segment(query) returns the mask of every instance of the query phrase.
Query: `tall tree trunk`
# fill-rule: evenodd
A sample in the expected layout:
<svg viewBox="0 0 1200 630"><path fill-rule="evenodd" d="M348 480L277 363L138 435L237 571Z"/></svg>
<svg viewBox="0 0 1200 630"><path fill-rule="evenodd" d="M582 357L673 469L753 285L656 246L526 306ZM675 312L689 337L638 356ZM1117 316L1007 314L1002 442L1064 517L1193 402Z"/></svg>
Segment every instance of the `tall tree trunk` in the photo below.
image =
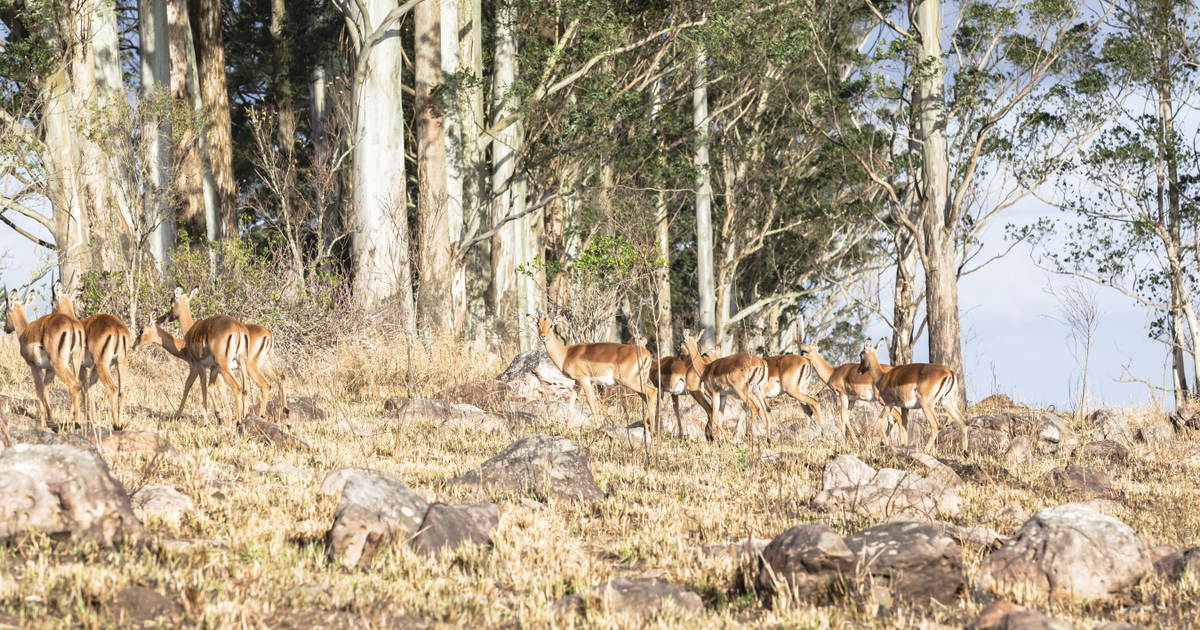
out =
<svg viewBox="0 0 1200 630"><path fill-rule="evenodd" d="M715 296L712 221L711 211L712 193L709 165L709 126L706 71L707 59L706 53L702 49L696 55L693 89L694 163L698 172L695 182L695 207L696 215L699 312L700 339L715 341L717 328Z"/></svg>
<svg viewBox="0 0 1200 630"><path fill-rule="evenodd" d="M176 130L173 146L173 164L172 177L174 190L178 197L176 215L190 242L197 243L206 240L205 211L203 193L201 156L198 131L189 123L181 130ZM187 43L190 28L186 6L183 0L167 0L167 14L169 34L170 67L170 92L172 100L178 102L180 109L191 112L193 103L188 81L188 66Z"/></svg>
<svg viewBox="0 0 1200 630"><path fill-rule="evenodd" d="M918 131L922 157L921 180L921 214L925 253L926 307L929 331L929 348L930 362L939 363L958 373L963 386L958 389L959 403L966 406L966 376L963 371L957 289L955 226L949 215L949 163L947 149L947 113L945 107L945 67L941 60L941 37L942 29L940 0L920 0L913 5L917 30L921 34L918 51L922 77L917 92L919 107Z"/></svg>
<svg viewBox="0 0 1200 630"><path fill-rule="evenodd" d="M448 323L455 331L461 331L467 316L466 265L453 258L461 246L464 233L464 176L463 129L460 103L457 98L449 97L442 99L444 109L443 116L445 152L446 200L445 204L449 231L450 297L450 318ZM444 84L453 82L460 68L458 5L467 0L440 0L441 6L440 32L442 77Z"/></svg>
<svg viewBox="0 0 1200 630"><path fill-rule="evenodd" d="M102 114L125 96L122 74L117 19L114 5L99 0L91 12L92 44L95 67L95 74L98 111ZM133 231L134 219L131 213L136 205L122 175L120 157L129 150L128 136L122 134L114 139L108 156L100 158L105 165L114 212L104 235L109 241L119 262L115 268L110 268L108 262L103 263L106 271L114 271L122 268L127 253L133 246ZM100 120L99 124L104 125L108 121ZM93 229L93 238L98 230Z"/></svg>
<svg viewBox="0 0 1200 630"><path fill-rule="evenodd" d="M1171 297L1169 316L1172 361L1175 374L1175 402L1177 409L1187 405L1190 398L1185 349L1184 316L1183 308L1185 301L1190 301L1182 264L1182 235L1178 164L1176 146L1178 141L1174 124L1174 114L1171 109L1173 101L1171 75L1173 69L1169 67L1165 45L1157 64L1155 82L1159 119L1158 158L1165 169L1160 168L1157 194L1160 212L1166 205L1166 247L1168 268L1167 273Z"/></svg>
<svg viewBox="0 0 1200 630"><path fill-rule="evenodd" d="M323 61L313 68L309 87L310 99L309 107L311 140L315 149L325 142L325 122L328 114L326 100L326 71Z"/></svg>
<svg viewBox="0 0 1200 630"><path fill-rule="evenodd" d="M198 129L197 134L201 168L201 183L205 237L209 247L210 259L215 263L215 245L221 238L221 226L207 136L205 129ZM190 24L190 16L185 9L183 15L188 23L185 29L187 71L186 75L192 113L199 122L204 120L205 109L202 97L192 28Z"/></svg>
<svg viewBox="0 0 1200 630"><path fill-rule="evenodd" d="M426 0L415 7L415 92L418 185L419 247L419 291L417 301L418 312L424 323L441 330L453 324L450 221L447 196L446 139L443 114L435 92L442 83L441 6L439 0Z"/></svg>
<svg viewBox="0 0 1200 630"><path fill-rule="evenodd" d="M459 113L461 118L462 156L462 210L468 233L478 233L478 228L488 222L488 207L486 201L486 173L485 154L478 141L487 123L484 116L482 28L481 0L457 0L457 24L460 70L476 78L458 91ZM491 281L491 242L482 242L475 245L463 258L466 287L466 297L471 331L482 330L488 315L488 291Z"/></svg>
<svg viewBox="0 0 1200 630"><path fill-rule="evenodd" d="M918 257L916 236L901 224L895 230L894 239L896 267L893 315L893 332L891 345L889 349L889 357L893 365L905 365L913 362L915 323L918 307L915 289ZM904 206L895 211L907 214L910 220L919 220L919 200L916 183L910 183L905 192ZM911 142L908 150L915 151L920 149ZM914 172L913 177L920 176Z"/></svg>
<svg viewBox="0 0 1200 630"><path fill-rule="evenodd" d="M41 26L42 36L55 60L56 67L44 82L42 121L44 132L47 191L53 210L55 244L61 277L68 278L88 271L86 208L76 147L76 133L71 119L76 116L72 78L75 64L74 54L76 42L72 40L77 27L78 14L68 7L63 13L48 20Z"/></svg>
<svg viewBox="0 0 1200 630"><path fill-rule="evenodd" d="M655 209L655 216L657 233L658 253L663 265L657 272L657 304L658 308L657 319L659 354L668 354L673 352L675 347L673 342L670 265L671 255L670 232L670 222L667 207L666 195L660 191L657 197Z"/></svg>
<svg viewBox="0 0 1200 630"><path fill-rule="evenodd" d="M274 105L278 113L277 141L284 164L290 162L293 157L293 148L296 141L293 89L285 66L288 42L283 33L283 22L286 16L286 7L285 0L271 0L271 21L269 29L271 35L273 48L272 55L272 88ZM382 19L382 15L372 15L376 19Z"/></svg>
<svg viewBox="0 0 1200 630"><path fill-rule="evenodd" d="M492 276L491 299L498 320L515 323L518 329L526 329L521 324L517 291L516 258L519 253L518 221L512 220L504 224L492 240L491 265ZM493 118L497 121L517 109L516 95L511 93L517 70L515 21L517 9L509 3L497 13L495 40L493 84ZM517 161L520 148L520 125L510 125L492 143L492 190L493 194L492 225L496 226L509 217L517 214ZM517 332L506 328L506 336Z"/></svg>
<svg viewBox="0 0 1200 630"><path fill-rule="evenodd" d="M203 106L203 116L212 180L214 186L216 210L220 218L217 236L222 239L236 238L238 234L238 216L235 197L235 187L232 164L232 128L226 76L225 53L221 14L221 0L189 0L195 36L198 75Z"/></svg>
<svg viewBox="0 0 1200 630"><path fill-rule="evenodd" d="M139 0L139 31L141 70L141 110L147 123L143 128L144 148L150 154L144 157L148 166L149 179L143 191L143 230L150 231L149 240L151 254L160 265L166 264L174 249L176 224L170 197L173 158L171 137L172 127L169 118L160 113L170 100L170 76L171 64L168 33L167 0Z"/></svg>
<svg viewBox="0 0 1200 630"><path fill-rule="evenodd" d="M353 136L357 141L353 147L353 208L356 215L350 223L356 229L352 237L356 291L365 302L377 302L396 294L409 331L415 330L407 222L408 202L405 179L404 122L402 103L402 62L401 41L398 27L393 23L385 36L371 48L359 51L360 61L354 78L353 103ZM396 4L385 0L364 0L364 5L370 14L372 29L378 28L380 22ZM352 8L351 16L361 25L365 22Z"/></svg>

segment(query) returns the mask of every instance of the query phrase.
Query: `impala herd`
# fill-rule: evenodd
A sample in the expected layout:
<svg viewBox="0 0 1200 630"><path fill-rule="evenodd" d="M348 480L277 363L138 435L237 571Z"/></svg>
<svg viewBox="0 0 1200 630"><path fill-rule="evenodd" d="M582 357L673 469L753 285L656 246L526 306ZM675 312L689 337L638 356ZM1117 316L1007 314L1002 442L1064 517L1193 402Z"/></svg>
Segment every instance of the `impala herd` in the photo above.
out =
<svg viewBox="0 0 1200 630"><path fill-rule="evenodd" d="M644 404L644 425L652 435L662 432L660 408L664 395L671 394L680 437L684 426L678 398L688 393L708 415L704 433L709 440L726 437L722 418L729 398L736 398L748 409L750 431L762 417L769 441L771 416L766 400L786 394L800 402L807 415L821 421L818 401L803 390L813 373L839 396L841 432L848 438L856 436L847 416L857 401L880 402L889 421L885 436L897 421L907 437L909 410L921 409L932 430L925 450L931 449L940 427L933 409L939 402L963 428L963 448L967 441L966 422L957 406L958 374L939 364L912 364L893 367L879 363L876 347L866 340L858 362L832 367L815 347L798 335L799 354L764 358L745 353L722 357L712 348L701 346L699 337L685 330L678 355L653 359L642 336L634 345L607 342L564 345L554 333L566 320L561 316L550 318L531 315L526 317L556 366L583 389L594 422L602 418L593 385L623 386L639 394ZM261 410L266 411L273 381L280 389L284 415L288 413L284 375L274 367L274 337L269 329L220 314L194 322L189 304L200 290L175 289L168 312L148 320L132 343L129 329L116 317L101 313L78 321L71 301L79 290L73 281L66 287L55 281L52 290L52 313L30 322L25 311L33 303L32 290L21 298L15 290L6 295L5 333L18 333L21 355L31 369L44 426L53 422L45 388L58 375L71 391L73 421L79 426L81 411L92 424L96 408L88 390L99 380L108 392L115 431L123 428L122 404L127 355L131 350L157 343L170 354L186 362L190 369L176 417L181 417L192 385L199 377L204 418L208 419L209 392L219 375L233 395L232 411L226 399L220 407L235 418L244 418L244 378L247 372L262 392ZM178 339L161 326L168 321L178 321L184 337ZM733 440L740 441L746 432L740 415ZM572 388L568 421L574 424L575 392ZM233 371L242 370L243 382L234 378Z"/></svg>
<svg viewBox="0 0 1200 630"><path fill-rule="evenodd" d="M96 408L88 390L99 380L109 393L114 430L123 430L122 401L127 353L156 342L174 356L188 363L190 370L176 418L181 417L192 385L200 377L204 418L208 419L209 389L219 376L233 393L234 418L244 417L243 385L234 378L233 371L241 369L257 383L262 393L261 410L266 413L272 381L278 382L285 416L288 412L284 375L274 369L274 337L268 329L257 325L247 325L232 317L219 315L193 322L189 301L198 294L198 286L187 295L181 287L175 289L169 310L156 319L151 316L131 344L131 333L124 323L112 315L99 314L80 320L76 319L72 300L80 290L73 281L66 288L58 280L52 285L51 313L30 322L25 311L35 300L31 289L22 298L15 289L6 295L5 332L18 334L21 356L31 368L44 428L53 420L45 389L58 375L71 391L73 423L80 425L81 406L89 424L94 422ZM167 321L179 321L184 337L176 338L160 325ZM229 401L225 400L222 408L229 412Z"/></svg>

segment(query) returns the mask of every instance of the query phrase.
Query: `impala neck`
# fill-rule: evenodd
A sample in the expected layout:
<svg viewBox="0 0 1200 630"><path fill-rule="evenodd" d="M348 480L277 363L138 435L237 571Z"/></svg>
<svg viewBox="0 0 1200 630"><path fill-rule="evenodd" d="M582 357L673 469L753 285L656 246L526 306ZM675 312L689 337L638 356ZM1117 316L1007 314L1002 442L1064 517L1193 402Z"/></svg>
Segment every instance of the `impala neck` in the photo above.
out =
<svg viewBox="0 0 1200 630"><path fill-rule="evenodd" d="M190 303L184 305L179 314L179 323L182 334L186 335L194 323L193 317L190 311Z"/></svg>
<svg viewBox="0 0 1200 630"><path fill-rule="evenodd" d="M9 316L12 322L13 332L19 336L23 334L28 326L28 320L25 307L23 305L12 309L11 308Z"/></svg>
<svg viewBox="0 0 1200 630"><path fill-rule="evenodd" d="M828 383L833 374L834 369L819 353L813 352L809 352L806 356L810 359L810 363L813 367L821 381Z"/></svg>
<svg viewBox="0 0 1200 630"><path fill-rule="evenodd" d="M172 335L159 324L155 324L160 344L167 351L178 358L186 359L186 345L183 339L177 338Z"/></svg>
<svg viewBox="0 0 1200 630"><path fill-rule="evenodd" d="M564 369L564 363L566 356L566 348L558 338L556 333L552 331L544 343L546 350L552 361L561 371Z"/></svg>
<svg viewBox="0 0 1200 630"><path fill-rule="evenodd" d="M53 312L69 316L74 319L77 319L73 307L73 305L70 299L66 299L60 298L53 303Z"/></svg>
<svg viewBox="0 0 1200 630"><path fill-rule="evenodd" d="M884 372L878 359L876 353L870 352L872 353L866 353L866 360L872 380L876 384L880 382L884 375Z"/></svg>

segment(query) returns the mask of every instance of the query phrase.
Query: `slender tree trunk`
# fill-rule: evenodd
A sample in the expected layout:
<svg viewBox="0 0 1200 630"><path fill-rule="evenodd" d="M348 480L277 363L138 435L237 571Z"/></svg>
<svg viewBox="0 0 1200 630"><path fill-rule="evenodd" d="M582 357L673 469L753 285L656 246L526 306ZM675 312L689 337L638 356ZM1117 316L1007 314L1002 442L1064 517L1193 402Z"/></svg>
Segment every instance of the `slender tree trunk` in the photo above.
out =
<svg viewBox="0 0 1200 630"><path fill-rule="evenodd" d="M216 191L210 157L207 134L202 128L197 133L201 170L201 184L205 237L208 244L211 260L215 263L215 246L221 237L220 216L218 210ZM192 113L198 121L203 121L205 112L202 96L192 28L190 24L190 15L184 9L183 16L187 23L184 30L186 39L186 75Z"/></svg>
<svg viewBox="0 0 1200 630"><path fill-rule="evenodd" d="M657 198L655 209L655 216L657 232L658 253L663 265L657 272L657 292L659 348L660 354L672 353L675 347L673 342L670 262L671 258L670 225L666 196L661 190Z"/></svg>
<svg viewBox="0 0 1200 630"><path fill-rule="evenodd" d="M707 56L702 49L696 56L693 89L694 163L698 172L695 183L696 239L697 250L700 338L714 341L717 330L714 273L712 218L711 214L712 192L709 165L709 126L706 72Z"/></svg>
<svg viewBox="0 0 1200 630"><path fill-rule="evenodd" d="M1190 301L1182 264L1182 222L1177 151L1177 139L1172 109L1173 97L1172 72L1166 46L1162 46L1159 59L1155 65L1155 86L1159 118L1158 156L1160 163L1157 191L1160 214L1166 205L1166 230L1167 276L1170 287L1171 301L1168 320L1172 345L1171 352L1175 382L1175 403L1177 408L1188 405L1190 394L1184 345L1185 335L1183 328L1185 317L1183 310L1185 301Z"/></svg>
<svg viewBox="0 0 1200 630"><path fill-rule="evenodd" d="M448 324L460 332L466 321L467 310L466 265L455 260L452 255L457 253L461 246L464 233L464 175L463 130L460 101L452 95L442 100L444 111L445 174L446 178L445 203L449 234L450 296ZM458 5L467 0L441 0L440 32L442 81L447 84L452 84L460 68Z"/></svg>
<svg viewBox="0 0 1200 630"><path fill-rule="evenodd" d="M211 172L215 195L216 210L220 218L217 236L222 239L232 239L238 236L238 218L232 162L232 128L226 76L225 53L221 14L221 0L190 0L196 44L197 65L203 108L203 117Z"/></svg>
<svg viewBox="0 0 1200 630"><path fill-rule="evenodd" d="M286 7L285 0L271 0L271 20L269 31L271 35L273 48L272 55L272 82L273 98L278 117L277 138L281 160L288 164L293 158L293 150L296 139L294 106L293 102L294 90L287 75L286 60L288 49L288 42L283 33L283 22L286 16ZM372 14L373 19L382 19L382 15L377 15Z"/></svg>
<svg viewBox="0 0 1200 630"><path fill-rule="evenodd" d="M451 253L452 242L447 199L446 138L442 108L435 93L442 81L441 6L437 0L426 0L415 7L415 30L416 132L417 146L419 239L419 275L418 312L424 323L442 329L453 324Z"/></svg>
<svg viewBox="0 0 1200 630"><path fill-rule="evenodd" d="M311 138L314 148L323 144L325 140L325 124L327 115L326 94L326 70L323 63L318 63L313 69L309 88L310 96L309 110Z"/></svg>
<svg viewBox="0 0 1200 630"><path fill-rule="evenodd" d="M144 192L142 229L150 231L150 253L160 265L165 265L174 249L176 224L170 197L173 158L171 137L172 133L171 123L164 111L170 99L170 58L167 11L167 0L139 0L139 28L142 98L141 111L147 123L143 129L144 145L151 155L144 156L150 173Z"/></svg>
<svg viewBox="0 0 1200 630"><path fill-rule="evenodd" d="M916 248L917 244L915 235L902 225L895 229L894 239L896 262L892 341L889 351L889 357L893 365L905 365L913 362L915 322L918 309L915 287L918 256ZM906 213L911 220L919 217L917 186L910 184L906 191L903 207L896 211ZM917 146L910 144L910 151L919 150Z"/></svg>
<svg viewBox="0 0 1200 630"><path fill-rule="evenodd" d="M98 122L102 125L108 124L106 111L125 96L122 74L117 20L115 6L101 1L91 12L92 42L98 104L101 118ZM129 149L127 135L113 139L109 156L101 158L104 162L109 183L114 213L104 236L110 241L119 261L115 268L105 268L109 271L116 271L122 268L129 251L134 246L133 235L134 218L132 214L135 204L130 190L126 189L120 176L120 155L124 155Z"/></svg>
<svg viewBox="0 0 1200 630"><path fill-rule="evenodd" d="M176 215L190 242L194 244L206 240L205 212L202 185L202 168L199 141L199 133L189 124L176 131L173 144L173 164L172 177L174 190L178 197ZM170 74L170 96L185 111L192 111L192 96L189 89L187 43L190 28L185 0L167 0L167 13L169 36Z"/></svg>
<svg viewBox="0 0 1200 630"><path fill-rule="evenodd" d="M55 246L58 255L59 273L63 279L88 272L87 239L85 208L75 144L75 132L71 118L76 116L72 80L74 66L72 38L77 17L69 7L63 14L46 21L41 28L43 38L56 63L56 67L44 81L42 123L44 130L46 173L48 196L53 208Z"/></svg>
<svg viewBox="0 0 1200 630"><path fill-rule="evenodd" d="M516 269L519 246L517 240L518 220L505 223L492 240L491 264L492 274L491 299L497 318L504 321L516 321L520 318ZM497 121L518 108L515 95L510 93L516 77L516 60L515 7L506 4L497 14L496 25L493 80L493 118ZM519 125L511 125L492 142L492 190L493 194L492 225L499 225L504 219L517 213L517 184L516 179L518 152L520 148ZM517 323L519 329L527 328Z"/></svg>
<svg viewBox="0 0 1200 630"><path fill-rule="evenodd" d="M486 168L484 151L480 147L478 140L486 125L483 89L482 9L480 0L457 0L457 25L460 71L476 79L465 83L458 93L458 97L462 144L462 210L468 233L478 233L479 227L488 223L488 206L486 202ZM471 330L481 331L488 316L489 288L491 281L491 242L481 242L473 246L463 259L466 288L466 298Z"/></svg>

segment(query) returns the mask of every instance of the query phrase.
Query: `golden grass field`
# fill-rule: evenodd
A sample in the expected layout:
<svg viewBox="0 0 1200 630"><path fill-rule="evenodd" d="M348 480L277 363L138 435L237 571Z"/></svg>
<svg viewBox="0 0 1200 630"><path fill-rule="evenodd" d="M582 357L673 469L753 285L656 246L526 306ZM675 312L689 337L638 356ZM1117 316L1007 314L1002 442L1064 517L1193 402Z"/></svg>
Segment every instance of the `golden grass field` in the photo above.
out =
<svg viewBox="0 0 1200 630"><path fill-rule="evenodd" d="M407 352L401 340L377 339L367 348L357 343L292 364L291 395L316 397L329 415L324 422L296 421L290 432L316 448L312 453L279 450L238 436L231 424L153 419L145 411L127 414L126 429L157 431L177 448L177 458L116 454L105 459L130 492L149 483L174 486L193 498L197 509L175 521L147 518L146 528L159 539L219 539L228 545L100 549L56 543L38 535L3 546L0 567L0 628L196 627L201 628L616 627L962 628L992 599L972 587L985 549L966 544L962 549L970 589L957 603L923 612L866 610L852 606L764 609L732 558L701 555L702 543L771 537L798 523L824 522L846 535L873 524L865 519L845 521L808 508L827 461L838 452L852 452L876 468L887 461L873 445L776 447L805 454L775 465L756 465L754 447L663 439L648 447L629 447L592 432L546 426L541 431L568 437L588 449L595 478L608 497L594 506L554 501L538 508L515 497L487 497L502 503L503 515L494 548L469 550L441 558L421 557L395 542L364 571L326 564L324 542L338 499L317 494L323 473L343 466L366 466L395 472L426 499L456 502L482 498L445 485L444 481L482 463L521 435L515 434L439 433L420 423L379 422L371 436L341 428L383 416L382 398L391 395L429 396L446 387L499 374L513 353L489 361L485 348L438 341L413 347L413 374L406 376ZM1103 466L1126 496L1124 520L1152 544L1200 545L1200 493L1195 452L1168 462L1144 463L1147 446L1135 443L1128 466ZM611 577L649 574L691 586L706 600L703 614L633 619L591 609L586 617L556 618L549 608L554 601ZM1089 605L1019 601L1087 630L1104 621L1123 620L1153 628L1200 627L1200 584L1194 576L1175 586L1151 578L1126 601ZM1028 514L1066 500L1039 478L1065 459L1042 458L993 484L969 483L958 490L965 507L961 525L982 525L1011 536L1023 523L999 517L1004 507L1019 503ZM187 366L155 347L131 355L125 405L173 413L180 397ZM14 334L0 339L0 395L34 398L27 367L19 358ZM291 464L316 475L308 480L279 479L250 469L257 462ZM776 421L800 415L797 405L772 400ZM639 418L636 405L609 410L625 425ZM1161 411L1136 410L1133 422L1162 422ZM987 458L960 462L999 472L1002 464ZM97 397L102 425L110 423L106 397ZM200 412L199 386L192 392L187 411ZM204 478L214 470L226 486L214 487ZM259 402L254 388L247 404Z"/></svg>

